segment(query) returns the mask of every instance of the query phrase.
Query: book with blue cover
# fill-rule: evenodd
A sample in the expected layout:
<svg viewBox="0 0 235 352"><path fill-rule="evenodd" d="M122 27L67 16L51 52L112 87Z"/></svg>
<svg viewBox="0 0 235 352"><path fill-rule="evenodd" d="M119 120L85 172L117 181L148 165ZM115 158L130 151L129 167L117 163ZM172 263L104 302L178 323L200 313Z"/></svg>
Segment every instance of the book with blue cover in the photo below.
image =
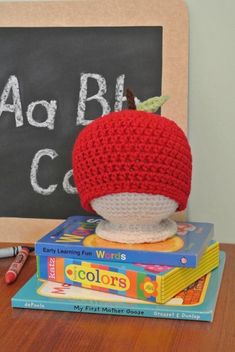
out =
<svg viewBox="0 0 235 352"><path fill-rule="evenodd" d="M81 287L107 292L157 303L165 303L176 294L187 287L198 279L219 266L219 243L215 241L211 242L200 260L197 268L188 268L164 266L155 264L148 265L146 264L136 264L99 261L86 261L61 257L41 256L37 256L37 268L38 278L46 280L70 284Z"/></svg>
<svg viewBox="0 0 235 352"><path fill-rule="evenodd" d="M220 263L219 267L201 278L184 290L180 292L165 304L160 304L141 301L135 299L109 293L99 292L67 284L58 283L49 281L39 281L35 275L20 289L12 299L12 308L21 308L43 310L48 310L65 311L81 313L108 314L130 316L160 318L189 320L204 321L212 321L214 314L225 262L225 253L220 251Z"/></svg>
<svg viewBox="0 0 235 352"><path fill-rule="evenodd" d="M177 224L178 228L177 233L173 236L164 241L152 243L134 244L126 244L108 241L101 238L95 234L95 229L100 218L96 217L82 216L71 216L63 223L36 242L35 249L36 256L48 256L70 258L82 259L87 261L91 260L102 261L164 265L182 267L196 267L202 255L213 235L214 225L209 223L193 222L180 222Z"/></svg>

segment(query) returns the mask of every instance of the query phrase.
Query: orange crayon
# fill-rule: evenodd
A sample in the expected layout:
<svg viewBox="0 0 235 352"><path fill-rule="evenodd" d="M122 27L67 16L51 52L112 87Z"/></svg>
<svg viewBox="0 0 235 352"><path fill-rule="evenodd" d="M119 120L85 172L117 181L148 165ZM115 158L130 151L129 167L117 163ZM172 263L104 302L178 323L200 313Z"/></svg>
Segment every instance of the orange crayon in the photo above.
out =
<svg viewBox="0 0 235 352"><path fill-rule="evenodd" d="M17 255L15 259L9 268L5 275L5 280L6 284L9 284L15 281L23 266L27 259L30 252L34 250L33 248L25 247L23 247L19 253Z"/></svg>

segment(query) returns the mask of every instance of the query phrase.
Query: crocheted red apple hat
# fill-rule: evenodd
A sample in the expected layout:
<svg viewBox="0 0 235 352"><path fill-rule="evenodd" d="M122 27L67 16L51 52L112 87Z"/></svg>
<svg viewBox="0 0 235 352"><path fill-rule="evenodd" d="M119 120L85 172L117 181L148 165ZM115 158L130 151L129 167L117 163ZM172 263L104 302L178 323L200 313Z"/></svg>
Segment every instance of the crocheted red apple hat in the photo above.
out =
<svg viewBox="0 0 235 352"><path fill-rule="evenodd" d="M89 211L94 212L91 206L91 200L106 195L126 192L142 193L156 195L162 195L176 201L178 205L178 210L185 210L191 189L192 159L190 146L183 131L174 121L162 116L140 110L129 109L118 112L113 112L98 118L84 128L77 138L73 149L72 160L74 179L83 208Z"/></svg>

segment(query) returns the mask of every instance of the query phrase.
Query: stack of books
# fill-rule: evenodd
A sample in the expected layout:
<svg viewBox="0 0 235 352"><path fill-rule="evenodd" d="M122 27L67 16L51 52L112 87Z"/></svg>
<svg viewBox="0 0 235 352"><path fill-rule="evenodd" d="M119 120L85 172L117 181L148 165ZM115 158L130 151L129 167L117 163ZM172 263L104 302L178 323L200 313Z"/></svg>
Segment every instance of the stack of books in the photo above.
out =
<svg viewBox="0 0 235 352"><path fill-rule="evenodd" d="M69 311L103 314L109 314L179 319L212 321L224 266L225 254L219 250L219 243L213 240L213 225L208 223L190 222L178 224L177 234L162 242L139 244L124 244L103 240L95 234L95 229L100 219L96 217L80 216L73 216L35 243L35 251L37 258L37 273L12 299L12 307Z"/></svg>

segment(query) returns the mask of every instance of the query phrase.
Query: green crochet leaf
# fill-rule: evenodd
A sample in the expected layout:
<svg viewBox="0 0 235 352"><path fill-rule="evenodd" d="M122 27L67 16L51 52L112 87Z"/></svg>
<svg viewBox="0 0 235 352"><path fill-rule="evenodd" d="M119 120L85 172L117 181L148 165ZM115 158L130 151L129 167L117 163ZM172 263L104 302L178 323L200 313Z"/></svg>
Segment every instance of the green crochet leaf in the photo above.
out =
<svg viewBox="0 0 235 352"><path fill-rule="evenodd" d="M146 100L140 103L136 106L136 109L139 110L153 113L157 111L169 98L169 96L163 96L165 95L158 97L153 97Z"/></svg>

